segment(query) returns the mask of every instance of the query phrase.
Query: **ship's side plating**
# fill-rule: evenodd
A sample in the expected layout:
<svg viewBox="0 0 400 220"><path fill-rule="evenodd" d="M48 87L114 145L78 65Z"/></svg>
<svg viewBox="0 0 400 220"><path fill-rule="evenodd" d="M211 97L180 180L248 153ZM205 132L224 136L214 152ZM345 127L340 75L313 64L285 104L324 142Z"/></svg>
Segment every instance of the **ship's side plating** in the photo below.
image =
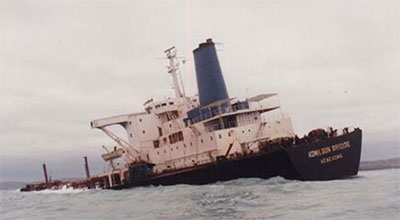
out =
<svg viewBox="0 0 400 220"><path fill-rule="evenodd" d="M294 147L284 148L295 170L298 175L296 179L307 180L329 180L338 179L350 176L357 175L360 161L361 149L362 132L360 129L356 129L350 133L347 128L342 135L332 137L313 142L301 144Z"/></svg>
<svg viewBox="0 0 400 220"><path fill-rule="evenodd" d="M311 134L300 139L292 138L279 138L272 141L264 140L260 141L259 152L250 152L230 158L220 158L215 161L197 166L178 169L166 173L147 175L148 165L142 164L137 165L134 177L122 185L112 188L116 189L136 186L157 185L188 184L203 184L240 178L250 177L267 178L279 176L289 179L308 180L306 181L319 180L330 180L344 178L350 176L357 175L358 169L361 146L361 129L355 129L353 130L345 129L342 134L328 133L331 134L318 138L314 138ZM135 174L140 172L140 176Z"/></svg>

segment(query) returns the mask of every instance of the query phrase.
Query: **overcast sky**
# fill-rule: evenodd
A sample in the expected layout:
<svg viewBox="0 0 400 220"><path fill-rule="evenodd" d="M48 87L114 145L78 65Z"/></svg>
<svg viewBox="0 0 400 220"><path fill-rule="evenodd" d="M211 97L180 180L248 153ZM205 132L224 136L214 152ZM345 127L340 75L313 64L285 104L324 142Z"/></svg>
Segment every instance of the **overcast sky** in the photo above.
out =
<svg viewBox="0 0 400 220"><path fill-rule="evenodd" d="M120 114L142 111L142 105L150 96L158 100L173 95L171 81L166 72L167 61L162 59L164 50L174 45L178 48L178 54L188 60L181 68L187 93L193 94L197 92L191 51L207 38L213 38L217 45L220 60L230 97L243 98L265 92L279 92L283 110L291 115L295 131L301 135L314 128L332 126L336 127L353 126L363 129L363 139L362 160L382 159L399 156L400 92L400 6L397 0L325 0L205 1L133 1L44 1L0 0L0 180L20 180L25 181L42 179L41 163L46 162L53 178L76 176L84 176L83 156L88 155L92 172L101 172L104 166L100 158L102 144L114 145L101 131L91 129L89 122L94 119Z"/></svg>

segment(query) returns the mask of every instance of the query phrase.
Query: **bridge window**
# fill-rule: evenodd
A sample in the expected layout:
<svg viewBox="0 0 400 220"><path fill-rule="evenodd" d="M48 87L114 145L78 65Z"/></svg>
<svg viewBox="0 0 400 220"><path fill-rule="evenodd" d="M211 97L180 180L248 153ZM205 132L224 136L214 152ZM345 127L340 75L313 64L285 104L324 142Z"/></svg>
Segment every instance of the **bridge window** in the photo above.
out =
<svg viewBox="0 0 400 220"><path fill-rule="evenodd" d="M170 144L175 144L173 143L179 142L184 140L183 133L184 132L181 131L174 133L170 135L169 134L169 138Z"/></svg>
<svg viewBox="0 0 400 220"><path fill-rule="evenodd" d="M153 142L154 148L159 148L160 144L159 140L154 140Z"/></svg>
<svg viewBox="0 0 400 220"><path fill-rule="evenodd" d="M166 112L166 115L165 113L167 121L175 120L175 119L179 117L179 112L177 111L173 111L169 112Z"/></svg>
<svg viewBox="0 0 400 220"><path fill-rule="evenodd" d="M163 135L162 128L160 127L158 127L159 136L162 136Z"/></svg>

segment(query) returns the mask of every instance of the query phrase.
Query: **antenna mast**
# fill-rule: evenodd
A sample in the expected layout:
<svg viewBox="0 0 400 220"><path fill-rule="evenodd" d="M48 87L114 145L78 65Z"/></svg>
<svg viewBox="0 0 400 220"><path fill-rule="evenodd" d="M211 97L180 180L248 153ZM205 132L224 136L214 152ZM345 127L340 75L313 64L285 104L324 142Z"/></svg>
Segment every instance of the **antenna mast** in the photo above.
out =
<svg viewBox="0 0 400 220"><path fill-rule="evenodd" d="M182 79L180 79L183 92L181 90L178 79L179 69L179 64L176 56L177 52L177 51L174 46L164 51L169 61L168 71L172 76L176 98L180 98L184 97L185 94L182 82Z"/></svg>

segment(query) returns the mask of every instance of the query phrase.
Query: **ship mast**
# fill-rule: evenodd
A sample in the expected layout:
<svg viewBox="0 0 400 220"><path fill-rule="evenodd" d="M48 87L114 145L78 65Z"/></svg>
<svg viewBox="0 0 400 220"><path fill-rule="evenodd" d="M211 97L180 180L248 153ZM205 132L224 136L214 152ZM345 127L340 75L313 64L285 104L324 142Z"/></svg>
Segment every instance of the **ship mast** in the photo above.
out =
<svg viewBox="0 0 400 220"><path fill-rule="evenodd" d="M181 77L180 80L181 85L180 87L178 79L179 69L179 64L176 55L177 51L174 46L164 51L169 61L168 71L172 76L176 98L181 98L185 96L185 93ZM182 86L182 90L181 92L181 88Z"/></svg>

